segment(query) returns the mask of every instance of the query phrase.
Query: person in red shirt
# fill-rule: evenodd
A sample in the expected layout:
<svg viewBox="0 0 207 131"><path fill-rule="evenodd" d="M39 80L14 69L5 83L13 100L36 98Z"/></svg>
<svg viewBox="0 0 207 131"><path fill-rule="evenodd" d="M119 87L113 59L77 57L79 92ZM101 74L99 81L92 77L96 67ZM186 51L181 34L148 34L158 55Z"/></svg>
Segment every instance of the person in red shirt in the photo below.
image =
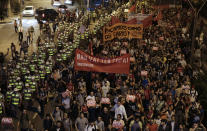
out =
<svg viewBox="0 0 207 131"><path fill-rule="evenodd" d="M145 99L148 100L150 99L150 90L148 86L147 86L145 90L144 91Z"/></svg>
<svg viewBox="0 0 207 131"><path fill-rule="evenodd" d="M150 123L147 124L147 126L149 130L150 131L157 131L158 129L158 125L153 121L155 120L151 120Z"/></svg>

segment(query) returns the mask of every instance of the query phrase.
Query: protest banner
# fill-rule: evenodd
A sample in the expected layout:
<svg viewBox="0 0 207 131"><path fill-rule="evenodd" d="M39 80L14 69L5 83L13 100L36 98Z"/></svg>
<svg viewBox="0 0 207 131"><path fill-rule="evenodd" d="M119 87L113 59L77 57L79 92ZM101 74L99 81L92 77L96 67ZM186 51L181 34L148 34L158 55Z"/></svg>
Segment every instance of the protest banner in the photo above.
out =
<svg viewBox="0 0 207 131"><path fill-rule="evenodd" d="M148 74L148 72L144 70L142 71L141 72L141 76L147 76Z"/></svg>
<svg viewBox="0 0 207 131"><path fill-rule="evenodd" d="M118 23L110 27L104 27L103 32L103 40L106 41L113 40L114 38L123 39L130 39L134 38L141 39L142 37L143 29L143 25L141 24L128 24L122 23Z"/></svg>
<svg viewBox="0 0 207 131"><path fill-rule="evenodd" d="M135 95L127 95L126 100L128 101L135 102L135 97L136 99Z"/></svg>
<svg viewBox="0 0 207 131"><path fill-rule="evenodd" d="M94 100L88 100L87 102L87 106L90 107L95 107L96 105L96 101Z"/></svg>
<svg viewBox="0 0 207 131"><path fill-rule="evenodd" d="M66 90L66 91L62 93L62 97L64 98L70 96L71 94L72 93L68 90Z"/></svg>
<svg viewBox="0 0 207 131"><path fill-rule="evenodd" d="M7 128L7 130L15 128L14 127L13 119L9 117L3 117L1 120L1 128L2 130L6 130Z"/></svg>
<svg viewBox="0 0 207 131"><path fill-rule="evenodd" d="M112 127L116 129L122 129L124 125L123 125L121 121L114 120L112 124Z"/></svg>
<svg viewBox="0 0 207 131"><path fill-rule="evenodd" d="M158 47L155 47L155 46L151 49L154 51L158 51Z"/></svg>
<svg viewBox="0 0 207 131"><path fill-rule="evenodd" d="M128 14L128 21L132 21L130 20L136 19L137 23L142 23L144 28L148 27L148 26L152 25L152 21L153 19L152 14L144 14L138 13L140 14Z"/></svg>
<svg viewBox="0 0 207 131"><path fill-rule="evenodd" d="M110 99L108 98L101 98L101 104L110 104Z"/></svg>
<svg viewBox="0 0 207 131"><path fill-rule="evenodd" d="M122 55L127 54L127 53L126 49L122 49L121 51L120 49L120 54Z"/></svg>
<svg viewBox="0 0 207 131"><path fill-rule="evenodd" d="M76 51L75 60L75 64L74 66L75 70L80 71L102 72L111 73L129 74L130 60L130 55L128 54L126 54L122 56L114 58L108 59L103 59L92 56L78 49Z"/></svg>

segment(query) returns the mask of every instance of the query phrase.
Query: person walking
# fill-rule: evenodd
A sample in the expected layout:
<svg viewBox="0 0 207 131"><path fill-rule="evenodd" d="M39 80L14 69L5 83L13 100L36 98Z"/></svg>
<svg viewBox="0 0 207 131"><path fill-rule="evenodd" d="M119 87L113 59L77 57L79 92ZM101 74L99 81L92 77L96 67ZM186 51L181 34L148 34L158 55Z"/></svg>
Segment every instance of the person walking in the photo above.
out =
<svg viewBox="0 0 207 131"><path fill-rule="evenodd" d="M32 25L28 30L28 31L30 38L31 43L33 43L33 36L35 35L34 28Z"/></svg>
<svg viewBox="0 0 207 131"><path fill-rule="evenodd" d="M14 21L14 25L15 33L19 32L18 31L18 27L17 20Z"/></svg>
<svg viewBox="0 0 207 131"><path fill-rule="evenodd" d="M18 115L19 111L19 108L21 104L21 94L20 94L18 89L16 88L15 87L13 94L12 92L11 101L11 109L12 117L14 118L18 118L19 114Z"/></svg>
<svg viewBox="0 0 207 131"><path fill-rule="evenodd" d="M20 121L18 124L19 127L20 125L21 131L28 131L30 126L30 122L28 112L27 114L27 110L24 109L21 116Z"/></svg>
<svg viewBox="0 0 207 131"><path fill-rule="evenodd" d="M53 32L55 33L57 25L56 22L53 22L52 26L53 28Z"/></svg>
<svg viewBox="0 0 207 131"><path fill-rule="evenodd" d="M11 49L12 57L14 60L15 57L16 47L13 42L12 44L11 42Z"/></svg>
<svg viewBox="0 0 207 131"><path fill-rule="evenodd" d="M18 30L19 32L19 41L21 42L23 39L23 29L22 25L20 25Z"/></svg>
<svg viewBox="0 0 207 131"><path fill-rule="evenodd" d="M26 31L27 42L28 46L31 42L31 36L29 30L27 33Z"/></svg>
<svg viewBox="0 0 207 131"><path fill-rule="evenodd" d="M24 55L28 52L28 48L29 46L27 42L28 41L23 41L25 42L20 42L20 58L23 51Z"/></svg>

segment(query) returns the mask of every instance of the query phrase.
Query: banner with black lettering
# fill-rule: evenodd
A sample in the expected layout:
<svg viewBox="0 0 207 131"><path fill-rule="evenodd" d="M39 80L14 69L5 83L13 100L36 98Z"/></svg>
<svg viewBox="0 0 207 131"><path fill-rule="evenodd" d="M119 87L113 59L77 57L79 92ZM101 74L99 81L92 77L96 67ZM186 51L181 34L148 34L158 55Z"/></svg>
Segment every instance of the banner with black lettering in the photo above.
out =
<svg viewBox="0 0 207 131"><path fill-rule="evenodd" d="M103 40L106 41L113 40L114 38L123 39L131 39L133 38L142 39L143 29L143 25L141 24L128 24L122 23L118 23L110 27L104 27L103 32Z"/></svg>

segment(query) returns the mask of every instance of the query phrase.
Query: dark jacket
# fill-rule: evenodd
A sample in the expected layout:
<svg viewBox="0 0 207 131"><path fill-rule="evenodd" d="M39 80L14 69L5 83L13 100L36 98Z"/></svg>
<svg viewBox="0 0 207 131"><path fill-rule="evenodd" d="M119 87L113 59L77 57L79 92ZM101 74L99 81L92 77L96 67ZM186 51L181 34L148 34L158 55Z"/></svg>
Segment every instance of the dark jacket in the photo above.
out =
<svg viewBox="0 0 207 131"><path fill-rule="evenodd" d="M52 120L50 118L49 120L46 119L43 121L43 125L45 130L50 130L52 127Z"/></svg>

